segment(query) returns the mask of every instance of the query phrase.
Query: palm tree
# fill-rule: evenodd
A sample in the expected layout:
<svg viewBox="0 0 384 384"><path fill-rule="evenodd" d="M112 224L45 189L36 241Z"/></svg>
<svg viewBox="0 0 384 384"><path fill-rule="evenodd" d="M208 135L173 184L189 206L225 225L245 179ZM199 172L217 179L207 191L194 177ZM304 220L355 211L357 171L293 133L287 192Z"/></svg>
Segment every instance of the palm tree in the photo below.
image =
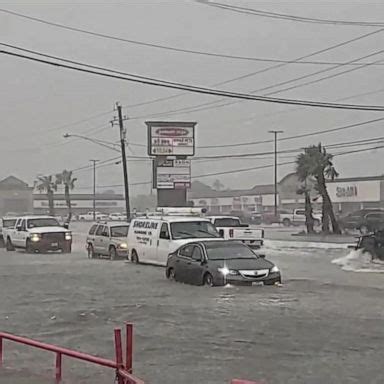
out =
<svg viewBox="0 0 384 384"><path fill-rule="evenodd" d="M332 228L332 232L337 234L341 233L339 226L336 219L326 185L326 178L333 180L338 176L338 174L332 162L333 155L329 154L321 144L316 145L305 148L304 152L298 156L296 162L296 172L299 178L299 180L304 181L309 177L313 176L316 182L315 187L322 197L322 232L329 232L329 222L331 222Z"/></svg>
<svg viewBox="0 0 384 384"><path fill-rule="evenodd" d="M37 179L34 184L36 189L40 192L40 193L45 192L47 196L49 207L49 214L53 216L54 214L54 191L57 191L57 185L53 180L52 174L48 176L38 176Z"/></svg>
<svg viewBox="0 0 384 384"><path fill-rule="evenodd" d="M62 173L56 175L56 185L64 185L64 192L66 204L68 208L68 215L67 222L70 223L72 216L72 209L71 202L70 191L74 189L77 178L72 177L73 173L72 171L63 170Z"/></svg>
<svg viewBox="0 0 384 384"><path fill-rule="evenodd" d="M297 193L299 195L304 195L305 199L305 223L307 231L307 233L314 233L314 226L313 209L310 196L310 189L307 184L307 179L305 179L303 185L298 188Z"/></svg>

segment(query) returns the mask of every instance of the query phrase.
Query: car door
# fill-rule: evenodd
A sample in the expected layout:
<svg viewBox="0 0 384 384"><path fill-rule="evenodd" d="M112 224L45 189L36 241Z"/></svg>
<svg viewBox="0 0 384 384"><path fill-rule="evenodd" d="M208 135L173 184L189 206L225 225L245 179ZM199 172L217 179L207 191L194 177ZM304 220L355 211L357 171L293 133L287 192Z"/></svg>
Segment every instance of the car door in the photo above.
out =
<svg viewBox="0 0 384 384"><path fill-rule="evenodd" d="M189 274L189 270L192 260L192 253L194 248L194 244L188 244L179 249L175 263L175 275L177 276L177 280L183 282L188 282L191 280Z"/></svg>
<svg viewBox="0 0 384 384"><path fill-rule="evenodd" d="M165 265L167 261L168 256L170 252L170 241L171 241L170 237L169 224L165 222L163 222L159 233L159 237L157 241L157 245L156 254L155 258L156 262L160 263Z"/></svg>
<svg viewBox="0 0 384 384"><path fill-rule="evenodd" d="M18 219L13 230L12 231L11 239L14 246L19 247L21 244L21 225L23 220L22 219Z"/></svg>
<svg viewBox="0 0 384 384"><path fill-rule="evenodd" d="M196 285L202 285L202 263L204 255L202 247L199 245L194 245L193 247L190 261L187 261L186 272L186 279L188 283Z"/></svg>
<svg viewBox="0 0 384 384"><path fill-rule="evenodd" d="M94 249L97 254L100 254L102 250L103 238L103 234L105 226L103 225L99 225L95 233L94 245Z"/></svg>

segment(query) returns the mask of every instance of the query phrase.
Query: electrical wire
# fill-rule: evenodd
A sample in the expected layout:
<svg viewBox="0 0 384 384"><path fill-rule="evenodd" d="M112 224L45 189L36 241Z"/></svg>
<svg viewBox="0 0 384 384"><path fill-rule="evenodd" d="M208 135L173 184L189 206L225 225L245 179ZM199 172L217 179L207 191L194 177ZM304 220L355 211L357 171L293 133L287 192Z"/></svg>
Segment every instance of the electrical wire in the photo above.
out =
<svg viewBox="0 0 384 384"><path fill-rule="evenodd" d="M77 71L84 73L105 77L154 86L161 87L185 90L195 93L212 95L213 96L224 96L230 98L240 99L282 104L297 105L303 105L311 107L350 110L375 111L384 111L384 106L376 105L364 105L342 104L295 99L274 98L249 94L224 91L178 83L177 85L167 84L155 79L151 80L143 80L136 78L129 78L113 74L98 72L91 70L67 65L36 58L8 51L0 50L0 54L3 54L52 66L64 68Z"/></svg>
<svg viewBox="0 0 384 384"><path fill-rule="evenodd" d="M195 0L195 2L235 12L269 18L293 21L306 23L310 23L331 25L335 25L369 27L373 27L384 26L384 22L355 21L341 20L333 20L317 18L304 17L300 16L281 13L266 11L250 8L220 3L208 0Z"/></svg>
<svg viewBox="0 0 384 384"><path fill-rule="evenodd" d="M225 54L197 50L187 49L152 43L130 39L97 32L53 22L39 18L4 9L0 9L0 12L10 15L36 22L62 29L85 34L101 38L142 46L159 49L182 53L198 55L203 56L224 58L226 59L248 61L265 62L299 64L309 64L332 65L335 63L329 62L313 62L294 61L266 58L253 57L237 55ZM384 27L384 24L380 25Z"/></svg>

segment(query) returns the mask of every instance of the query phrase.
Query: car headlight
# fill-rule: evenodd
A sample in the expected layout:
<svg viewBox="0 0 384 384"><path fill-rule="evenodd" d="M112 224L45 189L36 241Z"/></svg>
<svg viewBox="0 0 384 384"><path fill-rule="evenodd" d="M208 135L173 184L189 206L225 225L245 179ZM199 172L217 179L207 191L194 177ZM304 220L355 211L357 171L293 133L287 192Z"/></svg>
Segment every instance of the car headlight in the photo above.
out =
<svg viewBox="0 0 384 384"><path fill-rule="evenodd" d="M31 240L32 242L36 242L40 241L41 237L41 235L39 234L32 234L31 236Z"/></svg>
<svg viewBox="0 0 384 384"><path fill-rule="evenodd" d="M232 270L227 268L228 267L224 267L222 268L218 268L218 271L222 274L224 275L222 276L233 275L237 275L240 273L236 270Z"/></svg>
<svg viewBox="0 0 384 384"><path fill-rule="evenodd" d="M70 233L65 233L65 240L71 240L72 238L72 234Z"/></svg>
<svg viewBox="0 0 384 384"><path fill-rule="evenodd" d="M120 243L119 246L119 248L123 249L127 249L128 245L127 243Z"/></svg>
<svg viewBox="0 0 384 384"><path fill-rule="evenodd" d="M280 272L279 268L277 266L273 266L270 270L271 273L275 273Z"/></svg>

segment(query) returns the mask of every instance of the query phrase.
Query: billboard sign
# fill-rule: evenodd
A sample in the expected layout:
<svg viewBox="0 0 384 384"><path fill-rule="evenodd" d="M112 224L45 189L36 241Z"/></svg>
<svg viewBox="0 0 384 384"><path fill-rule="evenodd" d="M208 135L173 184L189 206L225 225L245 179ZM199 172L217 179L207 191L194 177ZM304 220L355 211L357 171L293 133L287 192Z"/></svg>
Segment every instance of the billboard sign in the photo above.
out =
<svg viewBox="0 0 384 384"><path fill-rule="evenodd" d="M380 202L380 180L360 181L339 181L335 180L337 181L327 183L327 188L332 202L336 203L349 202Z"/></svg>
<svg viewBox="0 0 384 384"><path fill-rule="evenodd" d="M168 159L154 160L154 188L159 189L185 189L190 188L191 184L191 164L190 160Z"/></svg>
<svg viewBox="0 0 384 384"><path fill-rule="evenodd" d="M195 127L196 123L192 122L146 122L148 129L148 156L193 156L195 152Z"/></svg>

